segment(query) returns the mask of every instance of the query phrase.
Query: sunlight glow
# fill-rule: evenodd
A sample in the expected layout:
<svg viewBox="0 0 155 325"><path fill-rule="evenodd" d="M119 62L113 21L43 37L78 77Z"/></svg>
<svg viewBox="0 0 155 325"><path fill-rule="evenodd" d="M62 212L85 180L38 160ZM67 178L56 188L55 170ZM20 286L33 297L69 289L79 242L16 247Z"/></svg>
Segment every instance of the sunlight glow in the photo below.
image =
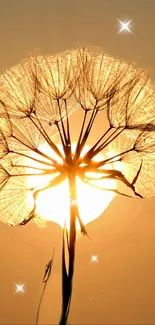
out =
<svg viewBox="0 0 155 325"><path fill-rule="evenodd" d="M38 196L36 200L36 211L43 219L55 222L63 228L66 221L66 226L69 230L70 201L68 185L68 181L67 179L59 185L41 192ZM84 183L76 176L77 186L77 202L73 200L72 204L78 204L80 216L84 225L99 217L108 206L113 198L115 194L109 191L104 191L100 189L94 188L88 184ZM27 178L28 184L31 187L41 188L47 184L47 181L53 177L53 176L35 176ZM110 180L92 181L90 182L101 187L108 188L115 188L115 180ZM95 160L98 161L104 159L103 155L98 154ZM89 147L85 145L85 149L82 153L82 156L88 151ZM40 148L42 151L46 149L46 153L49 154L44 144L44 148ZM52 158L59 160L53 152ZM31 197L29 197L29 201L31 204L33 199L31 193ZM80 228L78 221L77 222L76 227L78 231ZM89 173L89 175L93 177L99 175L94 175L94 173ZM73 154L75 150L75 144L72 147ZM57 147L62 151L61 145Z"/></svg>

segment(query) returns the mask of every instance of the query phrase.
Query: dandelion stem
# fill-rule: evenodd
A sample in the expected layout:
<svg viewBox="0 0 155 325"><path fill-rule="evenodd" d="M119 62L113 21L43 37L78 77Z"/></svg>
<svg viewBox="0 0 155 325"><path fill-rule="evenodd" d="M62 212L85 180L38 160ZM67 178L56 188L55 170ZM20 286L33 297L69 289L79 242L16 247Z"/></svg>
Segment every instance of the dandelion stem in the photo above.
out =
<svg viewBox="0 0 155 325"><path fill-rule="evenodd" d="M74 268L75 256L76 231L76 206L72 205L72 201L76 201L76 176L73 172L68 175L69 182L70 198L70 224L69 239L69 243L67 243L68 255L69 260L68 263L68 273L67 270L65 258L65 251L64 232L63 235L63 242L62 261L62 311L60 320L59 325L67 325L67 321L70 308L72 293Z"/></svg>

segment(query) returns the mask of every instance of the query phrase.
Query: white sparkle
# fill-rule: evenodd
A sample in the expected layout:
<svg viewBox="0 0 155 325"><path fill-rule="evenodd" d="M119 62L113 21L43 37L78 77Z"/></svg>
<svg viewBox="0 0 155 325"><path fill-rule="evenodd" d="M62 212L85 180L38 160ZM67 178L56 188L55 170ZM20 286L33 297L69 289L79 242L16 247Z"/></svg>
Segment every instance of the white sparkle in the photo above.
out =
<svg viewBox="0 0 155 325"><path fill-rule="evenodd" d="M98 262L98 255L93 255L95 256L91 255L91 262Z"/></svg>
<svg viewBox="0 0 155 325"><path fill-rule="evenodd" d="M133 36L133 34L130 29L129 26L131 22L135 17L132 18L132 19L127 22L123 22L117 18L117 19L119 22L121 26L121 28L118 32L117 34L121 33L123 31L127 31L131 33Z"/></svg>
<svg viewBox="0 0 155 325"><path fill-rule="evenodd" d="M19 292L23 292L24 294L24 289L23 288L24 284L21 284L19 285L15 283L16 287L16 292L15 293Z"/></svg>
<svg viewBox="0 0 155 325"><path fill-rule="evenodd" d="M76 200L72 200L72 205L76 205L77 204Z"/></svg>

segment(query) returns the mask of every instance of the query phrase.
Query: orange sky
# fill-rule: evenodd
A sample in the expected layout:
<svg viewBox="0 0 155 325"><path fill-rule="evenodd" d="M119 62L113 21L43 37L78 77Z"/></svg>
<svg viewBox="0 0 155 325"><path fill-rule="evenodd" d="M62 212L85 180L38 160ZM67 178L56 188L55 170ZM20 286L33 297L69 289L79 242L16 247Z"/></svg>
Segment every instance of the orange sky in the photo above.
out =
<svg viewBox="0 0 155 325"><path fill-rule="evenodd" d="M90 224L87 229L92 241L82 237L77 241L77 248L73 298L69 320L71 324L155 324L155 213L155 198L144 200L133 200L121 197L116 197L100 218ZM2 69L18 63L25 57L39 51L49 54L66 50L74 47L78 44L86 44L103 48L108 53L114 56L121 57L129 61L135 61L139 67L150 68L152 72L152 78L155 82L155 0L136 0L132 1L122 0L32 0L23 1L19 0L0 0L0 42L1 46L0 55L0 68ZM60 299L61 279L60 275L61 259L61 230L55 223L42 230L31 223L23 227L13 228L0 224L0 254L1 258L0 277L0 324L34 324L42 286L42 279L45 265L51 256L54 245L56 250L54 261L53 273L45 294L40 316L40 324L57 324L59 319L61 303ZM119 24L116 17L123 21L135 17L130 28L135 36L127 33L116 35L119 29ZM25 294L15 294L15 283L25 283ZM99 263L90 263L90 255L99 255ZM77 114L71 118L74 126Z"/></svg>

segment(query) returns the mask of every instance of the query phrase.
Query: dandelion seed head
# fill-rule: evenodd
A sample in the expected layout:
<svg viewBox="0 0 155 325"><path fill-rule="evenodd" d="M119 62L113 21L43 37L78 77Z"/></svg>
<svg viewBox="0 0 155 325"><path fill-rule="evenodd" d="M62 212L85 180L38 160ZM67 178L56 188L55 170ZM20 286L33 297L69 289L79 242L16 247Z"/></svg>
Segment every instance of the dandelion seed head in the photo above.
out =
<svg viewBox="0 0 155 325"><path fill-rule="evenodd" d="M93 166L92 157L97 155L97 151L104 153L108 151L111 155L107 161L104 155L105 163L101 161L102 171L108 177L124 183L135 195L139 194L147 198L155 194L154 160L155 156L155 93L147 71L138 68L132 63L127 63L121 59L117 59L105 53L94 53L85 47L50 56L40 55L26 59L20 64L5 71L0 77L0 201L1 221L14 225L20 224L22 220L38 220L42 223L41 219L36 212L35 199L36 192L42 189L37 185L30 186L26 180L33 175L37 179L36 174L45 176L44 187L56 186L67 178L70 170L74 170L77 174L81 171L83 181L90 184L90 172L89 168ZM80 109L84 114L99 114L105 112L104 118L100 121L101 129L107 124L110 130L107 137L99 141L99 145L94 145L94 149L86 154L82 158L78 152L74 155L72 151L69 128L70 114ZM63 151L61 153L53 136L58 134L63 146ZM111 170L111 166L117 173L117 178ZM45 143L50 151L43 150ZM83 142L80 138L78 150ZM88 135L92 126L88 126ZM54 182L53 177L54 170L56 173ZM67 130L65 134L63 127ZM85 167L86 172L82 174ZM56 154L55 158L51 155Z"/></svg>

